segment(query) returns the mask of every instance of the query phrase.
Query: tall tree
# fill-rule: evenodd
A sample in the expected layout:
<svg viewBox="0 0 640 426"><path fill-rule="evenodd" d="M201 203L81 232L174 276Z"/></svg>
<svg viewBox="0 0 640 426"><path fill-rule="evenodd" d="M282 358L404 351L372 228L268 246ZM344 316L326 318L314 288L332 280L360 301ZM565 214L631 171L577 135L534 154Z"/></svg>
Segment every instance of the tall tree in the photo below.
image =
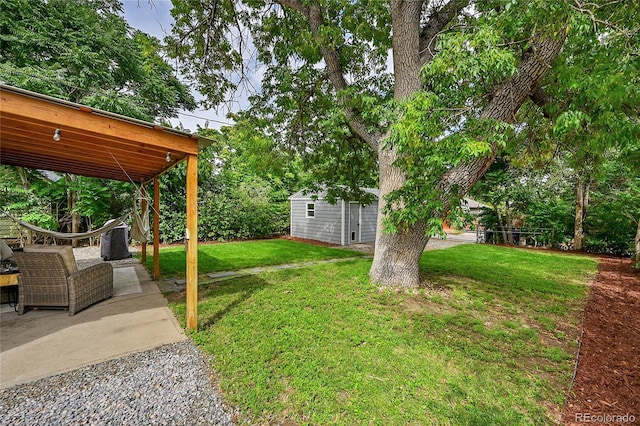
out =
<svg viewBox="0 0 640 426"><path fill-rule="evenodd" d="M547 136L553 143L555 151L571 169L574 188L574 249L583 251L587 239L586 228L593 190L605 177L607 163L622 150L636 146L640 137L640 74L638 70L640 63L637 52L638 40L638 10L636 2L629 2L629 10L619 7L609 11L607 26L597 14L591 14L588 19L575 25L565 47L554 65L554 71L546 82L544 92L534 93L534 99L544 112L544 118L540 115L535 119L548 120L548 124L538 127L549 129ZM605 11L609 5L592 3L587 7ZM578 2L574 2L576 9L587 14L591 11Z"/></svg>
<svg viewBox="0 0 640 426"><path fill-rule="evenodd" d="M179 81L173 69L161 55L160 41L130 27L122 16L122 3L118 0L0 0L0 80L15 86L128 116L145 120L166 119L175 116L179 109L195 109L195 101L187 86Z"/></svg>
<svg viewBox="0 0 640 426"><path fill-rule="evenodd" d="M419 258L431 234L437 233L450 210L487 170L502 147L518 130L518 110L540 89L567 39L573 37L576 26L602 26L612 16L616 24L606 29L611 32L625 32L625 21L637 5L636 0L619 12L619 1L594 2L592 10L583 10L579 2L500 0L493 1L447 0L393 0L389 1L305 0L222 0L204 3L197 0L174 0L173 15L176 21L171 44L172 54L183 59L183 71L191 76L213 104L224 100L243 78L251 60L247 50L252 40L264 70L261 91L253 97L250 113L268 119L265 129L285 146L299 145L302 153L342 154L350 169L361 170L368 176L367 165L376 164L380 193L376 247L370 278L381 285L412 287L420 285ZM355 193L362 175L352 173L350 185L331 187L336 191ZM326 184L342 183L339 179L327 180Z"/></svg>

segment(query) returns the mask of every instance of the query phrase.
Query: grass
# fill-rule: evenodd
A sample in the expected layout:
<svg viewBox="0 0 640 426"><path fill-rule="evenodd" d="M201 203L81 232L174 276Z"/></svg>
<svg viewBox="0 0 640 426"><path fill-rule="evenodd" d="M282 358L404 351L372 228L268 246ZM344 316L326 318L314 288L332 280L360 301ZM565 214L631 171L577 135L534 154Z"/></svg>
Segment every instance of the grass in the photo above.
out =
<svg viewBox="0 0 640 426"><path fill-rule="evenodd" d="M368 282L367 274L371 261L364 259L301 269L273 272L212 284L200 290L199 331L192 334L194 341L210 355L225 397L241 410L244 422L255 424L280 423L288 420L299 424L466 425L556 424L556 409L563 401L573 370L578 320L587 293L586 283L596 271L595 259L480 245L469 245L425 253L421 262L428 287L414 292L382 291ZM179 294L169 298L178 318L184 323L185 306Z"/></svg>
<svg viewBox="0 0 640 426"><path fill-rule="evenodd" d="M313 245L281 239L272 239L218 244L198 244L198 273L202 274L214 272L229 271L260 266L267 266L297 262L301 262L362 256L362 252ZM162 277L185 277L186 254L183 246L161 248L160 273ZM145 265L150 271L153 267L153 256L148 256Z"/></svg>

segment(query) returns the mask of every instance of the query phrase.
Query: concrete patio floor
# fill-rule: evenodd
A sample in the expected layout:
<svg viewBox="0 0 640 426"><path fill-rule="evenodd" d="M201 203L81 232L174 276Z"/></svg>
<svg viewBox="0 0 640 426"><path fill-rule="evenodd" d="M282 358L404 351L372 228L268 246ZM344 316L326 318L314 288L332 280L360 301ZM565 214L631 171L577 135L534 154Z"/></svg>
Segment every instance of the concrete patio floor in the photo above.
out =
<svg viewBox="0 0 640 426"><path fill-rule="evenodd" d="M155 283L141 264L127 265L134 270L140 285L135 291L141 291L113 297L85 309L70 317L67 311L46 309L30 310L20 317L13 311L0 313L0 388L6 388L122 356L130 353L143 351L165 344L181 341L187 338ZM121 266L114 266L115 273L128 271L115 271Z"/></svg>

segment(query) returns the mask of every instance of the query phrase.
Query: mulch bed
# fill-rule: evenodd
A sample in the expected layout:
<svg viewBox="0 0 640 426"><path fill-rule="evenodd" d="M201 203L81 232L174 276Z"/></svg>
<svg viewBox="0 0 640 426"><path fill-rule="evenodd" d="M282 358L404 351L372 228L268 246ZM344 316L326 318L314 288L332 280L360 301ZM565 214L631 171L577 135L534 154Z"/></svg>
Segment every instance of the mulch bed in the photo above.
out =
<svg viewBox="0 0 640 426"><path fill-rule="evenodd" d="M585 309L582 335L577 372L564 411L562 420L564 425L605 424L609 425L640 424L640 273L634 270L629 259L602 257L599 263L597 275L590 292L590 297Z"/></svg>

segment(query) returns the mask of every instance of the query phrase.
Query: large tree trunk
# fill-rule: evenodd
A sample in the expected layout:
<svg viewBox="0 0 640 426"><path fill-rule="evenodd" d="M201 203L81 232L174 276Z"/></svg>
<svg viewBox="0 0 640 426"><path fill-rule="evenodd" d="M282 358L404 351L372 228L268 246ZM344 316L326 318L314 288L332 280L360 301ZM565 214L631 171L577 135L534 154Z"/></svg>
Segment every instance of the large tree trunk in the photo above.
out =
<svg viewBox="0 0 640 426"><path fill-rule="evenodd" d="M396 234L384 234L382 226L384 219L384 196L404 183L407 177L400 171L396 171L391 162L397 157L393 154L379 150L380 178L380 198L376 246L376 250L370 274L372 281L384 286L417 287L420 283L419 259L429 238L424 235L425 227L424 222L419 222L415 225L406 227ZM480 117L512 123L518 110L536 88L559 53L564 43L566 32L562 31L556 37L539 36L532 43L531 50L527 52L519 66L517 74L503 83L495 92ZM399 0L392 3L394 66L396 81L395 99L403 99L413 93L404 90L420 90L420 83L416 86L414 81L406 73L413 69L414 63L412 53L416 20L409 18L408 13L415 13L416 2L404 2ZM443 210L439 217L444 219L455 203L459 201L486 172L497 154L499 147L495 144L491 155L471 161L453 168L443 176L437 188L442 192Z"/></svg>
<svg viewBox="0 0 640 426"><path fill-rule="evenodd" d="M584 245L585 235L584 232L584 222L586 217L589 201L590 186L588 179L585 182L582 178L578 177L576 185L576 200L575 211L574 234L574 250L579 251L584 251Z"/></svg>
<svg viewBox="0 0 640 426"><path fill-rule="evenodd" d="M391 149L379 152L380 170L380 180L379 213L377 219L377 230L373 263L369 273L371 280L375 283L386 286L405 287L418 287L420 283L419 259L428 241L426 233L424 222L419 222L415 225L401 228L394 234L385 232L384 221L385 217L382 213L386 206L385 195L401 187L406 180L405 175L396 167L392 165L395 154Z"/></svg>
<svg viewBox="0 0 640 426"><path fill-rule="evenodd" d="M386 206L385 196L402 187L406 180L405 172L394 165L397 155L395 149L379 144L378 154L379 166L379 212L377 222L377 235L373 262L369 274L372 281L381 285L400 287L416 287L420 285L419 259L428 241L424 222L420 221L414 225L399 227L398 232L393 234L384 232L385 217L382 213ZM394 29L393 44L393 56L395 80L394 91L394 99L403 100L422 89L420 47L420 17L422 2L414 1L393 0L392 5L392 20ZM392 206L397 209L403 206Z"/></svg>

